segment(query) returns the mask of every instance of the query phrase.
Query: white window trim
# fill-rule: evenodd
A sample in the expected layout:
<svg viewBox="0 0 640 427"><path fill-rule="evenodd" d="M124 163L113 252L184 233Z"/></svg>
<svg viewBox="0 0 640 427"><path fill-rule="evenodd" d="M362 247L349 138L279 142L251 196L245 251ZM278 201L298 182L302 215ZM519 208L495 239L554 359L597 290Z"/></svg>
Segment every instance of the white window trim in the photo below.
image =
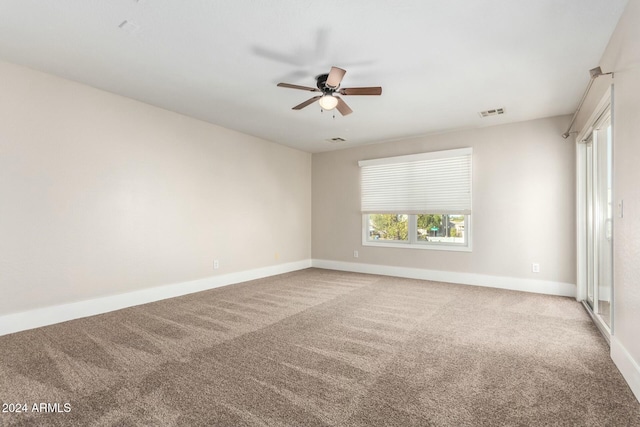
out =
<svg viewBox="0 0 640 427"><path fill-rule="evenodd" d="M465 235L467 239L466 245L437 242L437 243L418 242L417 237L413 233L409 233L409 240L405 242L399 241L374 241L369 239L369 228L368 214L362 214L362 246L411 249L446 251L465 252L472 252L472 235L471 231L472 227L472 215L466 215L465 226ZM415 215L408 214L410 223L415 221ZM409 230L413 229L410 224Z"/></svg>

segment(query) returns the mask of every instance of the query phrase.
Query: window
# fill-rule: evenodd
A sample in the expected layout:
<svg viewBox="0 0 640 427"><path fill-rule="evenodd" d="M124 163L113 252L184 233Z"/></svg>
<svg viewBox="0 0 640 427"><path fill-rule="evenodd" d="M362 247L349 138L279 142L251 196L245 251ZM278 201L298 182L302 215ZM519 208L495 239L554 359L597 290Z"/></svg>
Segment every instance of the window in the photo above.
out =
<svg viewBox="0 0 640 427"><path fill-rule="evenodd" d="M387 158L360 161L361 173L361 206L363 217L363 245L471 251L470 229L471 207L471 167L472 148L459 149Z"/></svg>

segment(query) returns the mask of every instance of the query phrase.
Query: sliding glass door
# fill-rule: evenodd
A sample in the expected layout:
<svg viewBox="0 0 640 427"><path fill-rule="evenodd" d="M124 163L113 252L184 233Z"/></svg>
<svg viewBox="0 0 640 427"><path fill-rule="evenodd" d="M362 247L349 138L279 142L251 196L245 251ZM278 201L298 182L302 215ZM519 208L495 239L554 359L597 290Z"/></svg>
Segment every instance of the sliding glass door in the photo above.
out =
<svg viewBox="0 0 640 427"><path fill-rule="evenodd" d="M592 310L595 310L595 276L597 265L595 261L594 228L595 228L594 215L594 192L593 185L594 181L593 166L593 135L589 135L585 142L584 157L584 168L586 177L584 190L585 210L585 231L584 229L586 243L585 247L586 257L586 273L585 271L587 293L586 294L586 302Z"/></svg>
<svg viewBox="0 0 640 427"><path fill-rule="evenodd" d="M610 111L607 109L594 124L591 132L583 139L584 146L582 158L584 175L583 196L584 205L582 211L584 215L583 221L584 227L582 231L585 247L583 252L585 258L583 275L586 287L586 302L596 318L609 333L611 331L613 284L612 246L613 226L612 191L612 132Z"/></svg>
<svg viewBox="0 0 640 427"><path fill-rule="evenodd" d="M606 324L611 329L611 312L613 276L612 260L613 250L612 240L613 236L612 181L612 149L611 120L608 116L598 127L596 131L597 165L597 176L596 180L597 188L597 224L598 232L597 236L598 270L598 304L597 313Z"/></svg>

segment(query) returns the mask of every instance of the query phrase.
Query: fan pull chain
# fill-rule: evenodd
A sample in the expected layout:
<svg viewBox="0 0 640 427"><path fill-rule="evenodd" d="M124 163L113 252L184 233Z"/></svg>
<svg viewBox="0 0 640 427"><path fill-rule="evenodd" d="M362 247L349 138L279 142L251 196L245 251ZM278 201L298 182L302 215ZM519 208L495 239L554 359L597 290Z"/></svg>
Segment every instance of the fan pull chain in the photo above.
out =
<svg viewBox="0 0 640 427"><path fill-rule="evenodd" d="M333 110L332 116L334 120L336 118L335 114L335 110ZM325 110L321 108L321 113L324 113Z"/></svg>

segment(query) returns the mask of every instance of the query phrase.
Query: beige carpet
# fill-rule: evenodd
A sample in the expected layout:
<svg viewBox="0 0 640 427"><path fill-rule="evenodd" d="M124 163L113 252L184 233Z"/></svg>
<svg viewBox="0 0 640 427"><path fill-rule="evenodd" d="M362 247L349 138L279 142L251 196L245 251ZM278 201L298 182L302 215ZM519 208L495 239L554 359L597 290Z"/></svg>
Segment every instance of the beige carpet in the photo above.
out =
<svg viewBox="0 0 640 427"><path fill-rule="evenodd" d="M607 346L583 309L574 299L467 286L313 269L309 269L20 333L0 337L0 402L28 404L28 413L0 415L0 425L114 425L329 426L489 426L497 425L640 426L640 405L609 358ZM56 413L32 412L34 403L58 404Z"/></svg>

